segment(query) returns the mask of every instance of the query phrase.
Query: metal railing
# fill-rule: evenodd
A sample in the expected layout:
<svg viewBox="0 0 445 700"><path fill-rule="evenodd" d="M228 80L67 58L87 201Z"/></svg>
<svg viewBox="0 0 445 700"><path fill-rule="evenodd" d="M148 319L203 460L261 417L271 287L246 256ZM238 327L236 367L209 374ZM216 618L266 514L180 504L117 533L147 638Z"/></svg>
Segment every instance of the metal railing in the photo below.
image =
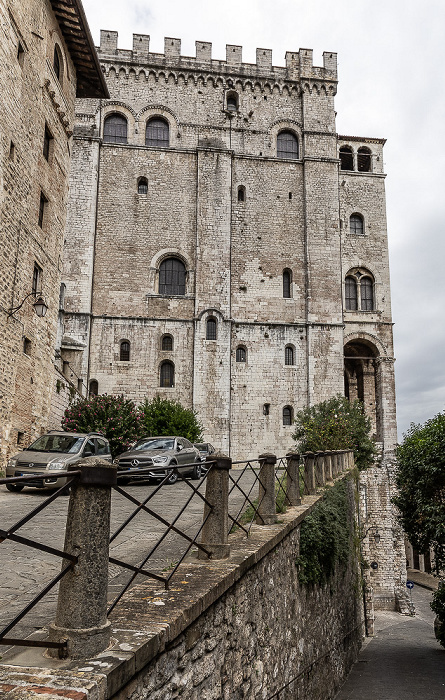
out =
<svg viewBox="0 0 445 700"><path fill-rule="evenodd" d="M0 645L34 646L45 647L62 657L71 654L70 647L75 644L66 628L69 623L75 629L92 629L95 641L94 654L106 646L107 618L138 577L150 578L168 588L180 565L193 550L201 560L227 558L230 554L229 532L239 531L247 537L251 534L253 526L273 525L277 520L277 514L289 507L300 505L303 497L312 495L353 465L352 451L339 451L302 455L294 453L278 458L272 454L264 454L253 460L239 462L222 455L216 455L206 463L206 472L195 482L183 475L181 466L138 469L118 472L115 466L96 458L83 459L72 471L57 473L57 477L67 477L67 483L53 493L29 513L7 529L0 529L0 544L9 540L60 558L64 561L60 572L49 581L0 632ZM64 551L18 534L18 530L28 523L57 499L70 492ZM34 640L8 636L10 632L58 583L59 587L57 612L49 640ZM124 534L143 516L146 536L142 553L138 548L136 562L130 557L115 555ZM151 478L158 476L159 483L138 497L118 483L119 478L131 479L134 475L143 480L144 475ZM120 510L124 510L122 503L132 506L112 533L110 529L112 490L120 496ZM128 578L119 574L119 589L113 593L113 601L107 601L108 566L129 573ZM84 521L92 517L92 504L100 509L102 544L102 553L91 533L97 526ZM70 600L79 594L89 596L77 622L67 612ZM0 478L0 484L17 485L42 481L42 475ZM85 561L94 562L96 558L106 562L97 567L97 580L91 581L90 571L85 570ZM95 595L105 609L96 614L96 628L104 635L94 633L95 625L90 623ZM172 469L182 486L180 499L166 498L178 489L169 484ZM174 558L165 567L172 550L173 539ZM184 522L193 509L194 519ZM106 551L107 540L112 551Z"/></svg>

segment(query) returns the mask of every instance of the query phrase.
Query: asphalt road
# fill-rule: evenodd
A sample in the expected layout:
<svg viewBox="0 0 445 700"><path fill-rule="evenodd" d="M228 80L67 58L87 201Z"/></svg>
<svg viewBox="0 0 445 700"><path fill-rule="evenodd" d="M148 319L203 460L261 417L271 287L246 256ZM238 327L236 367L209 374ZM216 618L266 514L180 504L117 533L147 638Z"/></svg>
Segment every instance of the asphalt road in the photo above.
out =
<svg viewBox="0 0 445 700"><path fill-rule="evenodd" d="M0 630L12 621L25 605L32 600L43 587L60 572L61 558L5 539L0 545ZM110 544L110 556L134 565L139 564L156 543L167 527L145 512L140 512ZM65 528L69 498L62 495L16 533L34 540L63 550ZM49 493L28 488L19 493L10 493L4 486L0 486L0 529L6 530L46 499ZM192 492L187 483L179 481L173 485L165 485L150 501L149 506L166 520L173 521ZM57 595L56 587L7 634L12 637L25 637L35 630L45 626L54 619ZM145 568L167 575L188 546L188 542L178 534L170 532L161 545L154 553ZM195 537L202 523L203 501L195 494L175 525L191 537ZM111 532L115 531L135 509L135 505L122 495L113 491L112 501ZM113 600L132 573L110 563L109 574L109 601ZM157 487L144 482L134 482L123 489L139 501L144 501ZM239 494L232 500L232 509L238 509L244 498ZM243 481L244 488L249 488L255 478L247 473ZM192 481L188 483L197 486L199 482ZM205 486L204 482L199 491L204 492ZM7 647L0 647L0 653Z"/></svg>

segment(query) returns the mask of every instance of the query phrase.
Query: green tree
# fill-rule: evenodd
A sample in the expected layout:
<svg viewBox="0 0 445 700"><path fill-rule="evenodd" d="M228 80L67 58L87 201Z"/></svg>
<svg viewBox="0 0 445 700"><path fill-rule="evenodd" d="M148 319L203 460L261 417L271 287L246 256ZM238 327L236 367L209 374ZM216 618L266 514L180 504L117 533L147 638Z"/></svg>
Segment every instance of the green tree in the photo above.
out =
<svg viewBox="0 0 445 700"><path fill-rule="evenodd" d="M399 494L393 499L400 512L400 521L412 544L421 552L427 551L431 546L434 552L436 573L445 570L445 414L441 413L421 425L412 424L404 437L403 443L397 447L398 467L396 473L396 482Z"/></svg>
<svg viewBox="0 0 445 700"><path fill-rule="evenodd" d="M108 439L113 457L129 449L130 444L136 440L141 434L142 424L142 418L133 401L126 399L122 396L104 394L80 400L66 409L62 423L63 430L77 432L100 432Z"/></svg>
<svg viewBox="0 0 445 700"><path fill-rule="evenodd" d="M150 401L146 398L139 408L141 412L144 434L153 436L174 435L184 437L193 442L201 440L202 432L203 428L199 422L195 411L185 408L178 402L161 398L157 396Z"/></svg>
<svg viewBox="0 0 445 700"><path fill-rule="evenodd" d="M350 401L340 394L325 401L299 411L296 416L294 437L301 452L346 449L353 449L355 462L359 469L365 469L372 465L376 456L375 445L370 437L371 425L369 418L365 415L362 402L358 400Z"/></svg>

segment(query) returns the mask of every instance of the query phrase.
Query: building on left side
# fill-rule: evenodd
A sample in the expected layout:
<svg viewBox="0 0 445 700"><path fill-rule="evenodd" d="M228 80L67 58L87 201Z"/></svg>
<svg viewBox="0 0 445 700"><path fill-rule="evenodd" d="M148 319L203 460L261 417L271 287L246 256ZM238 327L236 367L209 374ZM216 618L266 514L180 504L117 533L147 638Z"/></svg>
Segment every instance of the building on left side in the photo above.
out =
<svg viewBox="0 0 445 700"><path fill-rule="evenodd" d="M59 306L63 301L60 276L65 222L75 97L108 97L108 92L80 0L0 0L0 252L2 263L0 278L0 469L10 454L47 430L52 396L56 382L55 351ZM47 307L46 316L37 316L35 304L42 297ZM59 388L67 383L61 380ZM77 390L77 381L72 383Z"/></svg>

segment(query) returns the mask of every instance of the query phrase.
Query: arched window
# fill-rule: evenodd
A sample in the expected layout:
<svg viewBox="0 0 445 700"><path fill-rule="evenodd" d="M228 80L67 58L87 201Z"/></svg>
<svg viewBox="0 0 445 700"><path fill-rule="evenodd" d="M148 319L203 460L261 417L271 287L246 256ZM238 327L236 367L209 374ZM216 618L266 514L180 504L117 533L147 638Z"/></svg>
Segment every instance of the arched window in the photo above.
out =
<svg viewBox="0 0 445 700"><path fill-rule="evenodd" d="M147 178L141 176L138 180L138 194L147 194L148 192L148 182Z"/></svg>
<svg viewBox="0 0 445 700"><path fill-rule="evenodd" d="M239 104L239 100L238 95L236 92L230 92L227 94L226 103L226 107L227 111L232 112L237 112Z"/></svg>
<svg viewBox="0 0 445 700"><path fill-rule="evenodd" d="M359 172L371 172L371 152L369 148L364 147L360 147L357 152L357 168Z"/></svg>
<svg viewBox="0 0 445 700"><path fill-rule="evenodd" d="M283 298L292 298L292 271L289 269L283 269Z"/></svg>
<svg viewBox="0 0 445 700"><path fill-rule="evenodd" d="M364 235L364 230L363 217L358 214L353 214L350 218L350 233L356 235Z"/></svg>
<svg viewBox="0 0 445 700"><path fill-rule="evenodd" d="M241 362L246 363L247 359L247 352L245 347L243 346L238 346L236 350L236 362Z"/></svg>
<svg viewBox="0 0 445 700"><path fill-rule="evenodd" d="M345 282L345 300L346 310L357 310L357 283L355 279L351 276L347 276Z"/></svg>
<svg viewBox="0 0 445 700"><path fill-rule="evenodd" d="M90 380L89 385L89 394L92 396L97 396L98 394L98 381L93 379L94 380Z"/></svg>
<svg viewBox="0 0 445 700"><path fill-rule="evenodd" d="M180 260L176 258L166 258L161 262L159 270L159 294L166 295L185 295L186 291L186 269L184 263Z"/></svg>
<svg viewBox="0 0 445 700"><path fill-rule="evenodd" d="M109 143L114 143L127 144L127 120L123 115L115 113L105 118L104 124L103 141Z"/></svg>
<svg viewBox="0 0 445 700"><path fill-rule="evenodd" d="M162 351L173 351L173 338L170 334L166 334L162 336L161 347Z"/></svg>
<svg viewBox="0 0 445 700"><path fill-rule="evenodd" d="M56 76L60 83L62 82L62 75L63 61L60 49L56 43L54 49L53 64L54 72Z"/></svg>
<svg viewBox="0 0 445 700"><path fill-rule="evenodd" d="M293 410L291 406L285 406L283 409L283 425L292 425L293 421Z"/></svg>
<svg viewBox="0 0 445 700"><path fill-rule="evenodd" d="M160 387L169 388L174 387L175 379L174 375L175 373L174 368L174 364L169 361L165 361L161 363L160 370Z"/></svg>
<svg viewBox="0 0 445 700"><path fill-rule="evenodd" d="M294 133L290 131L281 131L277 136L277 158L298 159L299 157L298 139Z"/></svg>
<svg viewBox="0 0 445 700"><path fill-rule="evenodd" d="M128 341L124 340L120 342L120 355L119 357L120 361L124 361L128 362L130 359L130 344Z"/></svg>
<svg viewBox="0 0 445 700"><path fill-rule="evenodd" d="M347 146L343 146L339 148L340 162L340 169L343 170L354 171L353 154L351 147Z"/></svg>
<svg viewBox="0 0 445 700"><path fill-rule="evenodd" d="M246 188L243 186L239 186L238 189L238 202L245 202L246 194Z"/></svg>
<svg viewBox="0 0 445 700"><path fill-rule="evenodd" d="M206 326L206 339L209 340L216 340L217 338L217 322L215 318L211 317L207 319Z"/></svg>
<svg viewBox="0 0 445 700"><path fill-rule="evenodd" d="M293 346L289 345L288 344L285 348L285 365L294 365L294 350Z"/></svg>
<svg viewBox="0 0 445 700"><path fill-rule="evenodd" d="M371 311L374 309L373 288L373 283L370 277L363 276L360 279L360 281L361 311Z"/></svg>
<svg viewBox="0 0 445 700"><path fill-rule="evenodd" d="M157 117L150 119L147 123L145 141L146 146L157 147L169 147L169 123L164 119Z"/></svg>

